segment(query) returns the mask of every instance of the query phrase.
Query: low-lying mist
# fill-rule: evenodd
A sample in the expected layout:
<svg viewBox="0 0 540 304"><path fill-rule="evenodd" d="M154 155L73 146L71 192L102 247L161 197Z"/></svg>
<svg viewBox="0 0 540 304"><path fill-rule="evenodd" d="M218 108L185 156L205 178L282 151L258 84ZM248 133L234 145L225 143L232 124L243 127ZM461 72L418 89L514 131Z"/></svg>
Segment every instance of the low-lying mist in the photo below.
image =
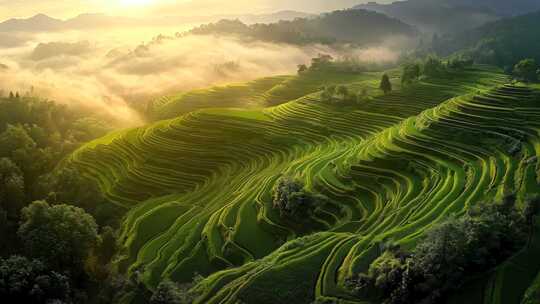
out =
<svg viewBox="0 0 540 304"><path fill-rule="evenodd" d="M224 83L243 81L265 76L296 73L297 64L306 63L320 52L338 56L353 56L361 60L390 62L397 60L398 52L386 46L367 49L350 49L337 51L324 45L298 46L244 40L232 37L194 36L174 37L158 36L145 43L118 30L116 35L110 32L94 32L84 33L41 34L27 39L22 45L0 48L0 87L5 93L12 91L27 92L59 102L83 107L112 118L118 123L125 126L141 124L143 120L135 108L142 109L148 101L163 94Z"/></svg>

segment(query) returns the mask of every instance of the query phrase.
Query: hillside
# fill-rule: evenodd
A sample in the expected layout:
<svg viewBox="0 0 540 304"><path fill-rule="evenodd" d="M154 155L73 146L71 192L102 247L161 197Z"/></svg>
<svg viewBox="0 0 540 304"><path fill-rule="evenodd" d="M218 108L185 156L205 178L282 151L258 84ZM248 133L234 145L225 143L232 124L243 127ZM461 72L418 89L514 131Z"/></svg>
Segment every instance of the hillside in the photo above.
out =
<svg viewBox="0 0 540 304"><path fill-rule="evenodd" d="M317 17L307 18L300 18L290 21L283 21L276 23L247 25L238 20L222 20L216 23L207 24L193 29L188 33L199 35L235 35L245 38L282 43L301 44L320 43L324 44L343 43L353 43L367 46L381 43L391 38L402 37L413 38L417 31L410 26L400 21L379 13L362 10L343 10L324 14Z"/></svg>
<svg viewBox="0 0 540 304"><path fill-rule="evenodd" d="M508 66L512 66L520 60L524 58L535 58L538 62L540 59L540 41L538 38L540 34L540 12L534 12L526 15L505 19L491 23L473 30L446 37L436 42L434 48L442 55L448 55L457 51L461 51L472 57L478 62L498 65L502 67Z"/></svg>
<svg viewBox="0 0 540 304"><path fill-rule="evenodd" d="M369 10L379 12L398 19L415 26L424 31L429 32L455 33L472 29L503 17L510 17L533 12L540 9L540 2L533 0L519 0L513 1L495 0L466 1L462 0L409 0L405 1L396 1L390 4L380 4L373 2L356 6L355 8Z"/></svg>
<svg viewBox="0 0 540 304"><path fill-rule="evenodd" d="M411 87L386 95L371 93L371 98L360 104L345 106L321 103L319 92L280 101L278 106L261 109L243 110L240 103L233 109L202 109L143 127L115 133L86 145L71 156L68 163L98 182L110 200L128 210L121 228L121 251L116 263L118 270L132 275L142 269L145 284L154 289L163 278L189 283L197 273L208 277L196 285L197 303L312 303L314 299L342 300L346 303L369 303L369 299L358 298L346 288L346 280L353 273L364 270L380 254L378 243L391 238L406 248L413 248L422 233L451 214L460 214L481 201L499 199L507 192L515 192L521 205L526 195L539 193L537 155L539 151L538 124L540 93L534 88L505 84L507 80L497 69L478 66L463 72L450 73L443 78L425 79ZM450 303L478 303L476 297L489 293L493 298L483 303L518 303L540 269L540 263L532 257L538 254L538 246L530 246L495 270L480 277ZM331 201L317 210L310 226L301 227L283 220L272 206L271 190L276 180L285 173L303 179L308 188L325 194ZM356 90L378 86L379 73L348 81L349 88ZM229 89L192 93L217 99ZM261 92L283 79L267 79ZM137 295L131 295L124 302L137 302ZM244 85L251 93L253 83Z"/></svg>
<svg viewBox="0 0 540 304"><path fill-rule="evenodd" d="M297 99L319 91L325 85L332 85L356 83L374 78L379 73L347 73L325 70L323 71L314 71L293 76L280 76L264 78L247 83L230 84L226 86L218 86L210 88L190 91L161 97L154 101L150 112L153 119L170 119L197 110L207 108L234 108L259 109ZM372 84L369 89L376 90L376 84Z"/></svg>

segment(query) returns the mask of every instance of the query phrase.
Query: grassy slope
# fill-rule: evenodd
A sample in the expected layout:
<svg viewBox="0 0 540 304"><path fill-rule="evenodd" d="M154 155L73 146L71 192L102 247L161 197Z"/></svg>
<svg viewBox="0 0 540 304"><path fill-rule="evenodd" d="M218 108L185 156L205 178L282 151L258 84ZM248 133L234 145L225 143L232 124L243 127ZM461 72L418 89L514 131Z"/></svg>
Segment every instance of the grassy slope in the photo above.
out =
<svg viewBox="0 0 540 304"><path fill-rule="evenodd" d="M494 69L482 67L439 79L425 80L409 88L384 96L375 96L361 105L347 106L326 105L318 102L318 94L312 92L323 83L321 75L311 80L289 78L284 83L297 82L293 85L278 87L279 93L270 96L288 96L292 101L270 108L245 111L238 109L194 111L170 120L160 121L145 127L115 134L114 139L93 142L74 153L70 160L98 181L109 197L116 203L129 207L122 229L122 255L117 264L121 272L144 266L147 284L154 287L164 276L180 281L190 281L195 272L211 276L196 287L200 294L199 303L234 303L238 300L248 303L310 303L314 297L353 300L343 287L345 279L351 272L365 269L378 253L378 242L389 238L411 247L423 231L450 214L459 213L480 200L500 197L505 191L517 191L521 200L524 194L538 192L536 161L525 161L538 154L538 97L527 89L501 86L506 79ZM311 229L319 232L306 237L283 224L271 207L270 191L276 179L286 172L303 178L309 186L327 194L335 203L316 214L318 224ZM375 87L379 75L366 74L346 82L352 88ZM508 147L519 138L524 140L522 152L515 156L508 155ZM511 275L512 271L500 270L500 277ZM484 290L485 283L479 281L477 290Z"/></svg>
<svg viewBox="0 0 540 304"><path fill-rule="evenodd" d="M367 73L359 74L330 72L332 73L311 72L300 75L292 76L282 76L263 78L246 83L232 84L185 92L160 98L153 102L152 115L157 119L168 119L201 109L208 108L239 108L262 109L270 105L275 105L297 99L320 90L321 86L333 84L357 84L365 80L380 78L380 73ZM373 87L373 83L366 88Z"/></svg>

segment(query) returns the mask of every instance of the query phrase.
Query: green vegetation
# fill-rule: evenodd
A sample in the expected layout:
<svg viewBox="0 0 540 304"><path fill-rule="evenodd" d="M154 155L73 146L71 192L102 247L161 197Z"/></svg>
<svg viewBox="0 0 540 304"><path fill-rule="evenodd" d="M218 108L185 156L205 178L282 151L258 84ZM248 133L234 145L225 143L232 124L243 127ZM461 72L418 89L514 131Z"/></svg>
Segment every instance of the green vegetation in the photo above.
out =
<svg viewBox="0 0 540 304"><path fill-rule="evenodd" d="M88 291L103 284L100 280L108 277L111 269L107 267L116 251L116 236L111 226L99 228L90 212L95 215L101 225L118 225L118 220L122 213L106 201L96 183L84 177L73 167L61 165L61 161L83 143L105 134L109 127L102 120L82 109L68 107L35 97L28 93L11 93L5 98L0 96L0 237L3 243L0 253L0 298L8 302L31 303L82 303L88 301Z"/></svg>
<svg viewBox="0 0 540 304"><path fill-rule="evenodd" d="M6 303L66 303L74 300L74 294L70 287L70 283L69 278L62 274L50 270L41 262L37 260L30 260L16 255L6 259L0 258L0 294Z"/></svg>
<svg viewBox="0 0 540 304"><path fill-rule="evenodd" d="M434 62L442 71L429 76L423 74L402 89L398 69L385 73L394 90L387 95L378 90L382 73L356 72L334 87L334 97L347 92L365 92L365 103L324 102L325 93L333 86L324 82L324 77L333 78L337 73L316 74L311 68L288 80L315 89L297 98L298 85L280 87L282 96L295 96L291 101L262 109L204 109L129 130L92 142L73 153L66 163L98 182L108 200L129 210L123 220L118 239L121 248L113 264L116 271L140 282L123 290L128 303L138 299L167 281L191 285L196 272L207 277L189 290L195 297L194 303L306 303L344 299L354 304L371 300L373 295L360 296L349 289L349 277L369 270L370 265L387 250L382 244L395 244L405 252L414 252L433 228L452 215L460 228L463 218L482 201L498 201L508 192L516 193L516 208L525 209L526 197L538 193L536 156L538 144L534 131L538 104L537 91L530 87L507 84L508 78L495 68L475 65L454 67ZM459 294L473 299L476 292L486 291L494 277L500 280L520 273L522 268L510 266L525 262L532 249L509 245L510 253L501 250L501 258L496 258L491 271L478 271L478 276L463 280L477 280L474 291L465 290ZM526 290L535 277L496 287L500 297L515 299L514 290ZM528 261L530 273L539 271L540 263ZM298 214L309 220L306 225L287 215ZM312 203L318 193L326 198L324 204ZM512 265L499 264L510 256ZM466 223L478 221L475 216Z"/></svg>
<svg viewBox="0 0 540 304"><path fill-rule="evenodd" d="M326 203L327 198L319 194L314 194L307 190L302 182L293 179L289 177L282 177L277 182L273 190L273 207L279 210L281 216L292 220L305 222L310 220L316 208L321 207Z"/></svg>
<svg viewBox="0 0 540 304"><path fill-rule="evenodd" d="M412 253L401 252L398 248L391 248L373 262L370 266L368 274L360 274L351 286L361 295L377 292L380 298L377 302L390 303L439 303L448 292L458 291L468 278L484 273L502 262L523 247L526 242L526 234L527 230L525 218L521 215L515 207L515 197L509 197L501 204L482 204L472 209L464 216L460 218L450 218L427 232L427 236L417 244Z"/></svg>
<svg viewBox="0 0 540 304"><path fill-rule="evenodd" d="M82 109L66 107L25 93L11 92L0 99L0 237L4 243L0 251L0 297L1 301L43 304L61 303L178 304L323 304L431 304L539 304L540 284L540 99L538 43L538 13L494 22L466 34L434 35L432 43L402 57L397 65L370 64L348 57L337 59L323 53L297 66L297 73L171 94L136 106L149 120L143 125L110 133L109 122ZM394 36L416 37L416 30L398 20L366 10L342 10L314 17L268 24L246 25L239 21L225 20L193 29L183 35L234 35L240 42L258 40L278 44L295 44L295 49L324 50L353 55L358 47L399 45ZM451 16L479 17L479 24L494 16L479 6L465 7L411 0L385 7L422 7L433 14L442 29L464 21ZM239 71L240 63L231 61L214 66L217 74ZM151 43L157 45L172 37L159 36ZM496 0L495 11L505 7ZM451 14L442 16L442 7ZM126 57L142 55L135 51Z"/></svg>
<svg viewBox="0 0 540 304"><path fill-rule="evenodd" d="M365 10L351 10L333 11L314 18L298 18L292 21L281 21L276 23L247 25L238 20L222 20L216 23L207 24L190 30L188 34L203 35L236 35L244 39L252 39L273 42L303 45L316 43L327 44L335 44L352 43L364 46L383 42L387 39L397 36L404 36L413 37L417 34L414 28L396 19L390 18L382 14Z"/></svg>
<svg viewBox="0 0 540 304"><path fill-rule="evenodd" d="M381 65L362 63L355 60L346 58L338 61L326 54L320 54L313 58L309 66L303 65L302 71L298 75L292 76L281 76L258 79L247 83L233 84L191 91L163 97L151 102L148 112L148 116L156 120L169 119L200 110L205 109L241 108L261 112L264 108L281 104L319 92L324 87L347 86L357 90L361 82L365 81L361 89L368 90L372 85L366 81L372 79L380 73L371 71L381 69ZM325 98L327 102L340 101L333 98ZM351 101L354 96L350 93Z"/></svg>
<svg viewBox="0 0 540 304"><path fill-rule="evenodd" d="M384 74L382 77L380 85L380 89L386 94L390 93L392 90L392 85L389 78L387 74Z"/></svg>
<svg viewBox="0 0 540 304"><path fill-rule="evenodd" d="M526 82L534 82L538 81L538 77L540 73L539 67L534 59L524 59L516 64L513 71L513 75L519 79Z"/></svg>
<svg viewBox="0 0 540 304"><path fill-rule="evenodd" d="M458 52L472 58L477 63L497 65L502 68L507 67L512 67L524 58L532 58L540 63L540 42L537 38L540 33L540 12L536 12L504 19L490 23L475 29L458 34L447 36L434 40L432 47L439 55L446 56Z"/></svg>
<svg viewBox="0 0 540 304"><path fill-rule="evenodd" d="M58 270L68 270L81 269L84 262L88 256L91 248L95 247L98 239L97 225L92 217L83 210L72 206L64 205L49 206L46 202L41 201L37 201L22 210L22 218L18 233L24 248L28 256L40 259Z"/></svg>

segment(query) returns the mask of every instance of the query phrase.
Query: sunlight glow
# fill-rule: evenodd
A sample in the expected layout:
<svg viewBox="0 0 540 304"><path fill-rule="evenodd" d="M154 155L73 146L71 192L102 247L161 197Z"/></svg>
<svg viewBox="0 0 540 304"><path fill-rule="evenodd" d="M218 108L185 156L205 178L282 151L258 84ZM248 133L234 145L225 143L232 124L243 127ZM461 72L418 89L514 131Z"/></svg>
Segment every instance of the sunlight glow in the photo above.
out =
<svg viewBox="0 0 540 304"><path fill-rule="evenodd" d="M129 6L133 7L138 6L145 6L150 5L154 3L154 0L121 0L121 4L124 6Z"/></svg>

